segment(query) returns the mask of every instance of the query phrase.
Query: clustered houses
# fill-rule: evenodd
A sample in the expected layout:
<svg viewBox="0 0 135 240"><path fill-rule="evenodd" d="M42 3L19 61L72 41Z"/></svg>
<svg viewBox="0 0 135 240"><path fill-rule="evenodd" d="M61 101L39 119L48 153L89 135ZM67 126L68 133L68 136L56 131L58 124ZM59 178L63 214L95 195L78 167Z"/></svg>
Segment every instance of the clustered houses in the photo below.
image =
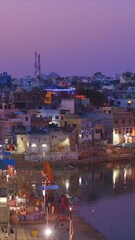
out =
<svg viewBox="0 0 135 240"><path fill-rule="evenodd" d="M0 75L0 84L1 88L0 93L0 143L5 151L11 151L25 154L28 160L37 160L41 161L44 159L51 158L54 160L59 159L78 158L78 152L81 148L98 144L111 144L116 145L124 143L135 143L135 116L134 105L135 99L134 74L126 73L116 79L107 77L106 77L99 72L90 78L85 77L65 77L67 78L54 77L47 79L40 79L37 81L30 77L17 81L6 74L7 79L6 86L3 80L3 75ZM108 99L108 105L96 108L91 103L91 96L87 97L84 95L76 93L78 85L86 89L90 88L93 89L98 86L100 92L106 92Z"/></svg>

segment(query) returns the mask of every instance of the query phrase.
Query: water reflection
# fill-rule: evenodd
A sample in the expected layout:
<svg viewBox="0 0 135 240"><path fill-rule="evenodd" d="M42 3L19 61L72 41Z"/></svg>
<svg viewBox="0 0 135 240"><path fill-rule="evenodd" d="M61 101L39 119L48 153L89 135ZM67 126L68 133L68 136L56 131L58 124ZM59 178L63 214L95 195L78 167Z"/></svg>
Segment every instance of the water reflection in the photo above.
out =
<svg viewBox="0 0 135 240"><path fill-rule="evenodd" d="M81 203L80 207L80 211L83 216L91 223L97 228L110 240L135 240L134 222L135 210L134 206L135 198L135 162L125 163L117 163L99 164L91 165L89 168L85 166L79 169L68 171L63 170L58 173L56 173L58 181L64 191L68 191L69 195L75 196L79 198Z"/></svg>
<svg viewBox="0 0 135 240"><path fill-rule="evenodd" d="M128 194L126 193L131 192L134 190L135 182L135 163L130 162L132 163L121 163L123 164L118 163L91 165L89 169L87 167L83 167L79 169L69 170L59 170L59 172L55 172L55 177L60 186L63 191L69 191L71 195L76 196L82 201L88 202L92 202L111 195L116 196L122 194Z"/></svg>

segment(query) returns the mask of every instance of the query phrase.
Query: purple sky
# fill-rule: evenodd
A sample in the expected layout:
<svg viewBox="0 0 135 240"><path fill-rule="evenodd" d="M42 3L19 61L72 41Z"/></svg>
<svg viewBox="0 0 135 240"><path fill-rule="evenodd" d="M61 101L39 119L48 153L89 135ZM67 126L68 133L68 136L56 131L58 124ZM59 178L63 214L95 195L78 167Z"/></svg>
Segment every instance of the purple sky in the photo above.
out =
<svg viewBox="0 0 135 240"><path fill-rule="evenodd" d="M62 75L91 75L97 71L101 71L107 75L112 75L115 73L120 73L127 70L135 72L135 1L125 0L97 0L90 1L80 0L63 0L59 1L55 0L7 0L0 0L0 72L6 71L14 77L21 77L26 75L30 75L34 76L34 54L35 50L41 54L41 68L42 72L47 74L54 71Z"/></svg>

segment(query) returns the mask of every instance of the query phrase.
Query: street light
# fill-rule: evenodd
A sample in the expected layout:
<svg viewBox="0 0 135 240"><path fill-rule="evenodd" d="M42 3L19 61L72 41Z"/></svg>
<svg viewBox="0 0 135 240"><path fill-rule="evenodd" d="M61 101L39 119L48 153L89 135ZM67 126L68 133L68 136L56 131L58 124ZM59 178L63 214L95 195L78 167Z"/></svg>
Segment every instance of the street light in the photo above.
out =
<svg viewBox="0 0 135 240"><path fill-rule="evenodd" d="M52 233L51 229L47 227L45 231L46 237L48 238Z"/></svg>
<svg viewBox="0 0 135 240"><path fill-rule="evenodd" d="M47 238L52 234L52 230L48 227L48 206L46 209L46 223L47 229L46 227L45 233Z"/></svg>
<svg viewBox="0 0 135 240"><path fill-rule="evenodd" d="M68 192L70 184L69 180L66 180L65 183L66 191Z"/></svg>
<svg viewBox="0 0 135 240"><path fill-rule="evenodd" d="M45 214L46 202L46 188L45 190L46 186L46 181L45 179L44 184L43 196L44 198L44 212Z"/></svg>

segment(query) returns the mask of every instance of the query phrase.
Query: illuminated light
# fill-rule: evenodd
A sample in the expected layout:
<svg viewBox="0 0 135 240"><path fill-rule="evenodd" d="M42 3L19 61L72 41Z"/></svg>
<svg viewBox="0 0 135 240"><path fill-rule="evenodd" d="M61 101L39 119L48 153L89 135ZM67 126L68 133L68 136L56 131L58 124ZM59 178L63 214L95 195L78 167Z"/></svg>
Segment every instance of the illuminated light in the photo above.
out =
<svg viewBox="0 0 135 240"><path fill-rule="evenodd" d="M82 178L80 176L79 180L79 184L81 187L82 183Z"/></svg>
<svg viewBox="0 0 135 240"><path fill-rule="evenodd" d="M133 102L130 100L128 100L128 104L131 104Z"/></svg>
<svg viewBox="0 0 135 240"><path fill-rule="evenodd" d="M65 182L66 190L68 190L70 185L69 180L66 180Z"/></svg>
<svg viewBox="0 0 135 240"><path fill-rule="evenodd" d="M64 88L60 89L56 88L52 88L48 89L44 89L47 91L61 92L71 92L75 91L75 88Z"/></svg>
<svg viewBox="0 0 135 240"><path fill-rule="evenodd" d="M45 195L45 190L42 191L43 195L44 197Z"/></svg>
<svg viewBox="0 0 135 240"><path fill-rule="evenodd" d="M72 211L72 207L70 205L69 210L70 211Z"/></svg>
<svg viewBox="0 0 135 240"><path fill-rule="evenodd" d="M42 147L46 147L48 145L46 144L42 144Z"/></svg>
<svg viewBox="0 0 135 240"><path fill-rule="evenodd" d="M95 212L94 208L93 210L92 208L92 212Z"/></svg>
<svg viewBox="0 0 135 240"><path fill-rule="evenodd" d="M79 135L80 139L82 135L80 133Z"/></svg>
<svg viewBox="0 0 135 240"><path fill-rule="evenodd" d="M66 138L65 141L69 146L69 138Z"/></svg>
<svg viewBox="0 0 135 240"><path fill-rule="evenodd" d="M47 228L45 231L46 236L49 237L50 236L52 232L51 229Z"/></svg>
<svg viewBox="0 0 135 240"><path fill-rule="evenodd" d="M9 174L7 174L6 177L7 183L9 180Z"/></svg>
<svg viewBox="0 0 135 240"><path fill-rule="evenodd" d="M7 203L7 198L3 197L0 198L0 203Z"/></svg>
<svg viewBox="0 0 135 240"><path fill-rule="evenodd" d="M64 145L69 145L70 143L68 142L70 142L68 138L65 139L65 140L61 142L61 146L59 147L64 148Z"/></svg>
<svg viewBox="0 0 135 240"><path fill-rule="evenodd" d="M45 94L44 103L47 104L51 104L52 100L52 93L53 92L49 91Z"/></svg>
<svg viewBox="0 0 135 240"><path fill-rule="evenodd" d="M79 99L85 99L87 98L83 95L76 95L76 98Z"/></svg>
<svg viewBox="0 0 135 240"><path fill-rule="evenodd" d="M32 142L31 147L37 147L37 146L34 142L33 144Z"/></svg>

